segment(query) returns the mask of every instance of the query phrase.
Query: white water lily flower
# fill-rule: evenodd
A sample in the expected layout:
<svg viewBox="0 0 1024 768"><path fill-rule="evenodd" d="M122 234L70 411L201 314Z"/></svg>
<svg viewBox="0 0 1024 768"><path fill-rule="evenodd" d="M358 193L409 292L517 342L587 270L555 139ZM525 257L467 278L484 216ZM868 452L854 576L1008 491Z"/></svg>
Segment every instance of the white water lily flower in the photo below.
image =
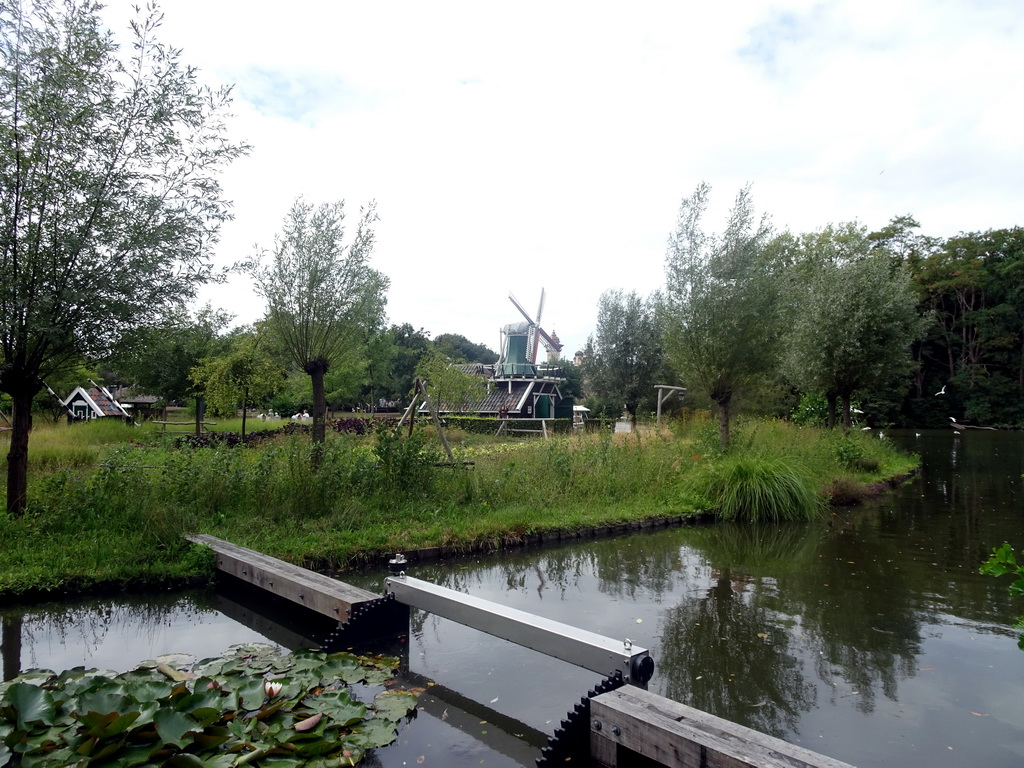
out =
<svg viewBox="0 0 1024 768"><path fill-rule="evenodd" d="M270 698L276 697L281 691L283 687L282 683L274 681L266 681L264 687L266 695Z"/></svg>

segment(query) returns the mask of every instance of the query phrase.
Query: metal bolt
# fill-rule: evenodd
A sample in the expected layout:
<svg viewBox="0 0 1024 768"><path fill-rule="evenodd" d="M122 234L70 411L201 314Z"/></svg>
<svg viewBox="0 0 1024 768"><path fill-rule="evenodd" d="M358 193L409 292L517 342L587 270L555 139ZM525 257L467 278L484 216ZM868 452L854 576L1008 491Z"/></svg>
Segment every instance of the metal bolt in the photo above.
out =
<svg viewBox="0 0 1024 768"><path fill-rule="evenodd" d="M615 725L613 725L611 729L613 734L616 736L620 736L621 734L621 730L619 726Z"/></svg>
<svg viewBox="0 0 1024 768"><path fill-rule="evenodd" d="M602 728L602 724L599 720L595 719L594 719L592 723L593 729L599 732Z"/></svg>

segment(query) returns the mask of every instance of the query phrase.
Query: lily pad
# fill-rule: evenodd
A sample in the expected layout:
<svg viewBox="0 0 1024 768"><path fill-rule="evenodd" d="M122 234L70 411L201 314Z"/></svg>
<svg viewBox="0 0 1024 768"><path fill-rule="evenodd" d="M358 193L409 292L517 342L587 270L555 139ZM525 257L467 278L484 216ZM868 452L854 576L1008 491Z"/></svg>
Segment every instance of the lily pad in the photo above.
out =
<svg viewBox="0 0 1024 768"><path fill-rule="evenodd" d="M385 719L397 721L415 711L418 700L418 695L407 691L395 690L384 692L376 696L373 702L373 708Z"/></svg>
<svg viewBox="0 0 1024 768"><path fill-rule="evenodd" d="M388 660L369 660L348 654L286 653L268 645L234 647L221 662L204 658L202 677L196 677L196 669L181 669L183 680L172 680L154 664L144 665L122 674L77 668L58 674L35 671L31 679L18 679L0 687L0 766L17 759L24 765L81 765L98 763L125 766L164 764L173 768L227 768L247 763L265 768L355 765L369 748L393 741L398 721L415 710L415 694L396 690L380 696L372 708L352 698L345 681L378 676L389 678L394 667ZM265 684L268 678L282 685L268 694Z"/></svg>
<svg viewBox="0 0 1024 768"><path fill-rule="evenodd" d="M56 709L53 695L49 691L27 683L16 683L8 688L5 697L14 708L16 715L16 727L20 730L27 730L35 725L53 725Z"/></svg>

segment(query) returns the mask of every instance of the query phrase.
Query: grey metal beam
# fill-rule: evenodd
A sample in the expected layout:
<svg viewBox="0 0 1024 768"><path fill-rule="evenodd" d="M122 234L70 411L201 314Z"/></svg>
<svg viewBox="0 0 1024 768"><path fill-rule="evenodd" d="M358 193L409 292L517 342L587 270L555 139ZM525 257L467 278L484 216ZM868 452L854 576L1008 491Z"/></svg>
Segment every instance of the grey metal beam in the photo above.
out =
<svg viewBox="0 0 1024 768"><path fill-rule="evenodd" d="M654 664L647 650L633 645L630 640L615 640L611 638L410 577L404 573L385 579L385 592L393 595L399 602L443 617L604 675L610 675L619 670L627 682L644 689L653 672Z"/></svg>

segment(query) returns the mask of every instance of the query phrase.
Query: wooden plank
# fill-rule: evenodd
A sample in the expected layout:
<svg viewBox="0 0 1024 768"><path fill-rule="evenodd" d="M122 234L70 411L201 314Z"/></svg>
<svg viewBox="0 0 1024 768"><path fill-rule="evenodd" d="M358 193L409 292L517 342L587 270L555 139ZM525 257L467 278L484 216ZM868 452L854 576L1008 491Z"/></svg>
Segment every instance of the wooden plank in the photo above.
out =
<svg viewBox="0 0 1024 768"><path fill-rule="evenodd" d="M833 759L632 686L627 686L591 699L591 757L601 765L618 768L620 746L671 768L807 768L853 768L849 764ZM622 760L622 765L628 765L628 757Z"/></svg>
<svg viewBox="0 0 1024 768"><path fill-rule="evenodd" d="M378 600L381 596L334 579L209 535L199 534L187 537L192 542L210 547L217 554L217 566L220 571L321 614L342 622L348 622L353 607L361 603Z"/></svg>

